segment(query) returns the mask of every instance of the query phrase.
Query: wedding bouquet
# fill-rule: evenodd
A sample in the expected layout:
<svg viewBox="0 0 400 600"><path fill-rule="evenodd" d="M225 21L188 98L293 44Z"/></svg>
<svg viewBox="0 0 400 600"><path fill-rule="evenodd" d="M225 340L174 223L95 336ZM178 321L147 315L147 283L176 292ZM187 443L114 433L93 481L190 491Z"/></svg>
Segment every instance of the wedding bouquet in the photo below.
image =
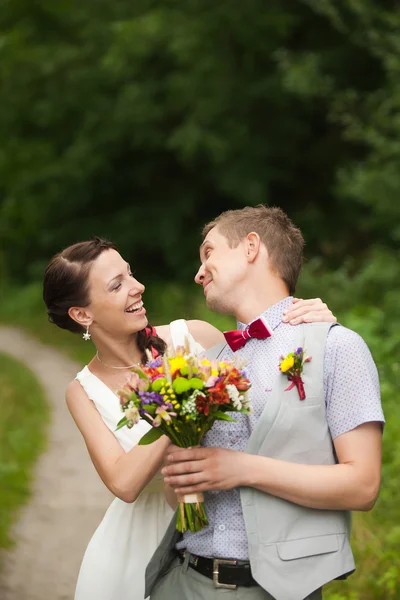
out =
<svg viewBox="0 0 400 600"><path fill-rule="evenodd" d="M199 445L204 436L211 428L216 420L235 421L228 413L236 412L249 414L250 408L248 391L251 385L242 369L232 362L219 362L197 357L191 354L188 345L184 348L178 348L174 354L170 353L154 360L151 356L149 362L143 367L135 367L124 387L117 392L119 397L124 415L118 424L117 429L126 426L131 429L142 418L153 426L140 440L139 445L151 444L165 433L177 446L185 448ZM198 531L208 524L202 494L191 494L180 498L176 528L179 532Z"/></svg>

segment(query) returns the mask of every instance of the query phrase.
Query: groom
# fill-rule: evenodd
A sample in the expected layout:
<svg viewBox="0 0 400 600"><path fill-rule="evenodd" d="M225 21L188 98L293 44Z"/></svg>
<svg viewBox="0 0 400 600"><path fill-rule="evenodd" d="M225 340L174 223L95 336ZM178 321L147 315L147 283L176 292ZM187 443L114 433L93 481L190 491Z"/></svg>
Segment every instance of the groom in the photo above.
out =
<svg viewBox="0 0 400 600"><path fill-rule="evenodd" d="M376 368L366 344L357 334L341 326L322 323L292 327L281 321L282 311L290 306L302 263L303 237L282 210L261 205L223 213L204 228L200 252L201 266L194 280L204 288L207 306L216 311L236 316L238 329L226 336L228 344L210 350L209 357L247 360L246 371L252 382L251 394L252 412L250 416L236 415L237 423L217 421L199 448L183 450L172 446L163 472L166 482L180 494L204 492L209 526L196 533L176 534L174 520L146 570L147 592L153 600L215 600L223 588L227 598L253 600L316 600L322 597L322 586L331 580L345 577L355 569L350 544L350 510L371 510L377 498L380 481L382 414ZM300 384L291 386L287 376L279 370L280 358L301 347L313 359L304 365L302 376L305 398L301 400Z"/></svg>

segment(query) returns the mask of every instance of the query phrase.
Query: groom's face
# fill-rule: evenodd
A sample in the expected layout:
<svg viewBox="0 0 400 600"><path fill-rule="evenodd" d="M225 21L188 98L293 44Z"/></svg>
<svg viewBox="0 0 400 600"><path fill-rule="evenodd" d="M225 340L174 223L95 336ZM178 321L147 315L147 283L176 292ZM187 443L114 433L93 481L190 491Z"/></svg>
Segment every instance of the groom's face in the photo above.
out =
<svg viewBox="0 0 400 600"><path fill-rule="evenodd" d="M235 248L230 247L224 235L219 232L218 228L214 227L208 234L200 248L200 255L201 265L195 277L195 282L203 287L206 300L207 307L216 312L234 314L235 308L238 301L239 291L243 286L239 285L244 281L248 265L243 244L241 243Z"/></svg>

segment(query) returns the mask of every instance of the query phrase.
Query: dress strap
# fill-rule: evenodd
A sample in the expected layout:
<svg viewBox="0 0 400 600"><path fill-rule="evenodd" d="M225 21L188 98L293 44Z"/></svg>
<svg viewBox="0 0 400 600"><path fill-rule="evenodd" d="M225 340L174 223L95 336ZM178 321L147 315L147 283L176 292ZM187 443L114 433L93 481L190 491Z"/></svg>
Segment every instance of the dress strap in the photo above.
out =
<svg viewBox="0 0 400 600"><path fill-rule="evenodd" d="M189 346L190 352L197 355L200 355L204 353L204 349L193 337L190 332L187 324L184 319L181 319L170 322L170 332L173 345L175 349L179 346L184 346L187 339Z"/></svg>
<svg viewBox="0 0 400 600"><path fill-rule="evenodd" d="M92 400L96 397L98 388L98 382L94 378L87 365L81 371L77 373L75 379L77 379L83 388L89 398Z"/></svg>
<svg viewBox="0 0 400 600"><path fill-rule="evenodd" d="M169 326L170 328L170 332L173 345L175 349L179 346L185 346L185 338L191 338L191 336L186 322L184 319L180 319L171 322Z"/></svg>

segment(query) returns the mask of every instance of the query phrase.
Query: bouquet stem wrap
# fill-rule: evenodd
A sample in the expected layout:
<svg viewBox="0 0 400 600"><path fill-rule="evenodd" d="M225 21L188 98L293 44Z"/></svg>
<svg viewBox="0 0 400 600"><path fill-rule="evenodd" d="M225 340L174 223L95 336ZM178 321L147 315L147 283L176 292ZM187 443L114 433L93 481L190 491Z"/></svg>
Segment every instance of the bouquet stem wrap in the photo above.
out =
<svg viewBox="0 0 400 600"><path fill-rule="evenodd" d="M193 532L201 530L204 527L208 525L208 521L204 505L204 497L202 493L195 493L197 494L178 495L179 507L178 505L177 522L176 529L182 533L189 529L189 530Z"/></svg>

